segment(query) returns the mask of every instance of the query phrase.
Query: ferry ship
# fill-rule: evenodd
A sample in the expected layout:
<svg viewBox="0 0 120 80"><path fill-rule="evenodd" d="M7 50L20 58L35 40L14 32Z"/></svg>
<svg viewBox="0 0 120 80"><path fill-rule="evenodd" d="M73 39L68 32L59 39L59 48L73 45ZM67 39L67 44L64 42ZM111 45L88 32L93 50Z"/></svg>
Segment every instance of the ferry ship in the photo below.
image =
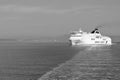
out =
<svg viewBox="0 0 120 80"><path fill-rule="evenodd" d="M80 31L75 31L71 33L69 40L72 46L73 45L112 45L112 39L110 37L101 35L101 34L98 29L100 26L98 27L96 27L93 31L88 33L89 32L85 32L80 29L78 30Z"/></svg>

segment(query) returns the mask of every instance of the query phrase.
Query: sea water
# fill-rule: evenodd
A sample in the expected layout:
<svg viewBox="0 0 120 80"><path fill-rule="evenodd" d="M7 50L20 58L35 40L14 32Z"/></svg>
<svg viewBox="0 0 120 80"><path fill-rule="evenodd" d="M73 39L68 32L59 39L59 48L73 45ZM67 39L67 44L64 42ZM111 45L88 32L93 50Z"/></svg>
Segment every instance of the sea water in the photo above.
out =
<svg viewBox="0 0 120 80"><path fill-rule="evenodd" d="M120 80L120 43L117 43L111 46L90 46L84 47L84 49L80 51L73 57L71 59L57 67L52 70L53 71L48 72L40 78L38 79L41 80ZM82 47L78 46L80 47L75 47L80 49Z"/></svg>
<svg viewBox="0 0 120 80"><path fill-rule="evenodd" d="M73 47L71 46L67 43L51 43L31 42L6 42L8 41L2 42L1 40L0 45L0 80L120 80L120 43L117 43L111 46L99 47Z"/></svg>
<svg viewBox="0 0 120 80"><path fill-rule="evenodd" d="M70 47L68 43L51 43L45 42L47 43L37 42L27 42L9 41L1 41L0 44L0 80L36 80L42 76L44 74L51 70L55 67L59 66L60 64L65 62L66 61L72 58L79 50L78 50L74 48Z"/></svg>

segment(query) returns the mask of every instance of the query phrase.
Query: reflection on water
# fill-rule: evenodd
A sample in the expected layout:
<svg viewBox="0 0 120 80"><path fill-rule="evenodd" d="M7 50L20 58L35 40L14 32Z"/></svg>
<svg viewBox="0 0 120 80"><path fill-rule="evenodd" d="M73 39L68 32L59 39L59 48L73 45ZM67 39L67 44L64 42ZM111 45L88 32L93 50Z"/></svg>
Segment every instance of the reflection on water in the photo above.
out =
<svg viewBox="0 0 120 80"><path fill-rule="evenodd" d="M120 80L120 55L119 53L120 49L119 45L116 45L112 46L106 46L92 47L94 46L90 47L85 47L87 48L83 51L81 51L70 60L67 62L63 64L49 73L43 76L40 80L54 80L52 79L61 80L70 80L68 79L73 80Z"/></svg>

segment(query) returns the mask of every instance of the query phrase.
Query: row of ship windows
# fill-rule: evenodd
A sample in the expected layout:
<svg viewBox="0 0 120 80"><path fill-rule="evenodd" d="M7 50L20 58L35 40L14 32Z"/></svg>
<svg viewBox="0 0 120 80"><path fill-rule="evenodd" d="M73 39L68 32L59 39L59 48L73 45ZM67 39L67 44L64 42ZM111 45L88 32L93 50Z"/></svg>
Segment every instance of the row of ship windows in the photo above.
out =
<svg viewBox="0 0 120 80"><path fill-rule="evenodd" d="M94 38L101 38L101 36L97 36Z"/></svg>
<svg viewBox="0 0 120 80"><path fill-rule="evenodd" d="M91 38L91 40L95 40L95 38ZM105 40L107 39L102 39Z"/></svg>
<svg viewBox="0 0 120 80"><path fill-rule="evenodd" d="M95 43L105 43L105 41L95 41ZM106 42L107 44L107 41Z"/></svg>
<svg viewBox="0 0 120 80"><path fill-rule="evenodd" d="M100 43L99 41L95 41L95 43ZM101 42L102 43L102 42Z"/></svg>
<svg viewBox="0 0 120 80"><path fill-rule="evenodd" d="M91 38L91 40L95 40L95 38L99 39L100 38L102 37L99 36L97 36L94 38ZM74 38L74 36L77 37L81 37L81 35L72 35ZM105 40L107 39L102 39Z"/></svg>

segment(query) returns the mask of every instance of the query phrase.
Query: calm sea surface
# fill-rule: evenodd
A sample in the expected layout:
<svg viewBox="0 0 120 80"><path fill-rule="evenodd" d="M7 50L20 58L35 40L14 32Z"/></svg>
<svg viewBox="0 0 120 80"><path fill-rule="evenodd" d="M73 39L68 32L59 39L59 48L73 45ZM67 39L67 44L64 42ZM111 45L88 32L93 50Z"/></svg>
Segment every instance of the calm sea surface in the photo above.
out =
<svg viewBox="0 0 120 80"><path fill-rule="evenodd" d="M54 80L52 79L61 80L120 80L120 43L115 43L117 44L107 47L94 47L96 46L90 47L72 47L67 43L41 43L13 42L0 42L0 80L38 80L36 79L45 80Z"/></svg>
<svg viewBox="0 0 120 80"><path fill-rule="evenodd" d="M55 67L59 66L59 64L63 63L73 57L79 50L76 49L69 46L69 44L65 43L40 43L16 42L0 42L0 80L36 80L40 77L47 72L51 70Z"/></svg>

